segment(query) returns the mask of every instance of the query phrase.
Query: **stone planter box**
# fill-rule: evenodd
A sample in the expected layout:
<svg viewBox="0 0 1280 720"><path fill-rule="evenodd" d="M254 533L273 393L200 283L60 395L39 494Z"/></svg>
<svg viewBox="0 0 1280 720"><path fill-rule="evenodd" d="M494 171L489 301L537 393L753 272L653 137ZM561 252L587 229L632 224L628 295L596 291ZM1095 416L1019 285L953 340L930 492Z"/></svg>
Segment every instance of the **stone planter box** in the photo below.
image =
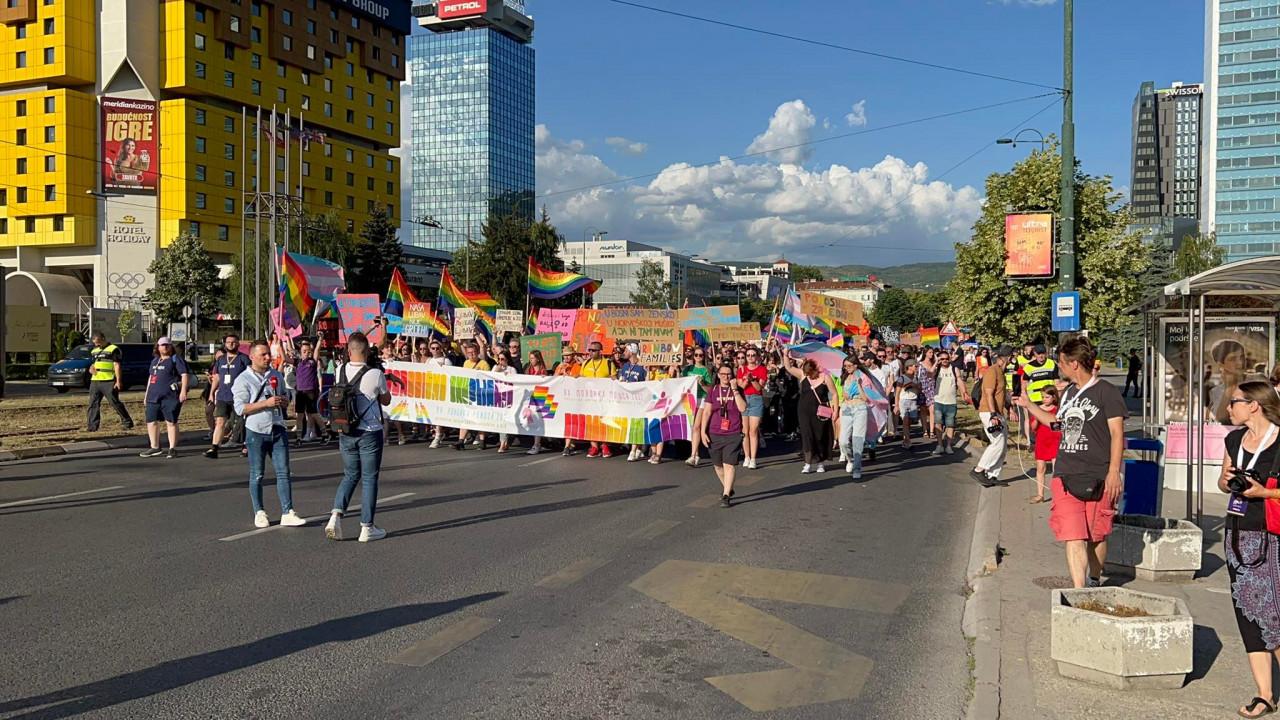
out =
<svg viewBox="0 0 1280 720"><path fill-rule="evenodd" d="M1116 689L1176 689L1183 686L1186 674L1192 670L1193 621L1183 600L1175 598L1113 587L1053 590L1051 598L1051 656L1062 676L1095 683ZM1152 616L1125 618L1081 609L1076 606L1090 600L1109 605L1121 605L1144 610Z"/></svg>
<svg viewBox="0 0 1280 720"><path fill-rule="evenodd" d="M1151 581L1190 581L1201 567L1203 548L1203 531L1193 523L1183 520L1137 515L1117 515L1107 544L1107 571Z"/></svg>

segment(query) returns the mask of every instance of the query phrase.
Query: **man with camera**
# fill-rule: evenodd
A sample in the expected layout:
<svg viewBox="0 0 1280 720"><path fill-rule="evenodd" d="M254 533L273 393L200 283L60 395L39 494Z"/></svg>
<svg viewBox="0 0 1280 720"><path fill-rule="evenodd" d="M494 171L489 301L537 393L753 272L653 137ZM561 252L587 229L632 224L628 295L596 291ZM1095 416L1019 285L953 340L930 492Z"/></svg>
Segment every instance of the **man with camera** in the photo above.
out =
<svg viewBox="0 0 1280 720"><path fill-rule="evenodd" d="M995 350L996 357L980 378L980 399L978 408L981 424L987 438L988 444L977 465L971 472L982 485L989 487L998 484L1003 467L1007 446L1007 434L1004 422L1008 407L1004 370L1014 352L1009 345L1002 345Z"/></svg>

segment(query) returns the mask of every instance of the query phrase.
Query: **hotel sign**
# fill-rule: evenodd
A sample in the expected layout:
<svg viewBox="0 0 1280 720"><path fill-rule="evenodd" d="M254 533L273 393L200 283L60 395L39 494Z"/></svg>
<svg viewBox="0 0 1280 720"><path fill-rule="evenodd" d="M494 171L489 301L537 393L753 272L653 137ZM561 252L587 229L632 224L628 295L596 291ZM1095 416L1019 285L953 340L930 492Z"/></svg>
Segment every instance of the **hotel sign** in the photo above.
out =
<svg viewBox="0 0 1280 720"><path fill-rule="evenodd" d="M408 35L412 32L411 9L411 0L329 0L332 4L358 15L374 21L380 25L391 29L402 35Z"/></svg>
<svg viewBox="0 0 1280 720"><path fill-rule="evenodd" d="M439 0L437 4L437 16L441 19L451 19L484 15L488 9L488 0Z"/></svg>

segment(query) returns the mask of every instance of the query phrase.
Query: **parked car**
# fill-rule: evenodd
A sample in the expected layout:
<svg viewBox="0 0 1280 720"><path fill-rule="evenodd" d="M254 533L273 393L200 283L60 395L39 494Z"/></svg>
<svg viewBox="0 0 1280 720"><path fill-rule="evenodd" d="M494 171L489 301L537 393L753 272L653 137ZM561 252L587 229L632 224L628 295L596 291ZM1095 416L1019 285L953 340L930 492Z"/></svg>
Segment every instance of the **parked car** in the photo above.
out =
<svg viewBox="0 0 1280 720"><path fill-rule="evenodd" d="M87 388L92 374L91 368L92 362L91 355L93 344L84 344L73 349L66 358L50 366L47 376L47 384L61 394L73 388ZM145 385L148 376L150 363L153 356L153 345L145 343L121 343L117 345L121 352L122 385L126 388Z"/></svg>

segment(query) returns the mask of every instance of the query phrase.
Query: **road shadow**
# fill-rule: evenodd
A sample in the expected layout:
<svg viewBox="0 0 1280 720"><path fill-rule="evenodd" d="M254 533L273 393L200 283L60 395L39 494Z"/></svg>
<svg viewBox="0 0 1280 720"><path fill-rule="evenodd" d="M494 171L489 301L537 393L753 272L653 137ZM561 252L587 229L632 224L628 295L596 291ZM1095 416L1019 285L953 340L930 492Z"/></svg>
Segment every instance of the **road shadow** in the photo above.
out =
<svg viewBox="0 0 1280 720"><path fill-rule="evenodd" d="M1193 667L1191 671L1186 677L1185 687L1191 683L1206 677L1224 646L1217 633L1212 627L1196 624L1193 629Z"/></svg>
<svg viewBox="0 0 1280 720"><path fill-rule="evenodd" d="M145 669L40 695L0 702L0 714L29 711L12 717L30 720L53 720L111 707L138 699L152 696L333 642L347 642L377 635L386 631L415 624L502 596L505 592L489 592L437 603L418 603L388 608L332 620L270 636L232 647L165 662Z"/></svg>
<svg viewBox="0 0 1280 720"><path fill-rule="evenodd" d="M463 493L426 497L407 502L400 502L385 508L378 508L378 514L382 514L465 500L513 495L564 485L586 482L585 477L541 482Z"/></svg>
<svg viewBox="0 0 1280 720"><path fill-rule="evenodd" d="M573 509L651 496L661 491L683 487L676 485L660 485L649 487L618 491L595 496L508 509L483 513L406 528L389 533L392 538L468 526L488 522Z"/></svg>
<svg viewBox="0 0 1280 720"><path fill-rule="evenodd" d="M14 596L0 597L0 605L4 605L24 598L27 596L19 595Z"/></svg>
<svg viewBox="0 0 1280 720"><path fill-rule="evenodd" d="M247 471L242 479L216 484L185 487L180 487L91 498L82 497L42 501L14 507L0 509L0 517L38 512L86 508L132 501L177 498L224 490L241 488L248 489ZM323 480L333 482L333 475L292 475L291 484L295 486ZM275 487L275 478L271 472L263 480L264 487Z"/></svg>

